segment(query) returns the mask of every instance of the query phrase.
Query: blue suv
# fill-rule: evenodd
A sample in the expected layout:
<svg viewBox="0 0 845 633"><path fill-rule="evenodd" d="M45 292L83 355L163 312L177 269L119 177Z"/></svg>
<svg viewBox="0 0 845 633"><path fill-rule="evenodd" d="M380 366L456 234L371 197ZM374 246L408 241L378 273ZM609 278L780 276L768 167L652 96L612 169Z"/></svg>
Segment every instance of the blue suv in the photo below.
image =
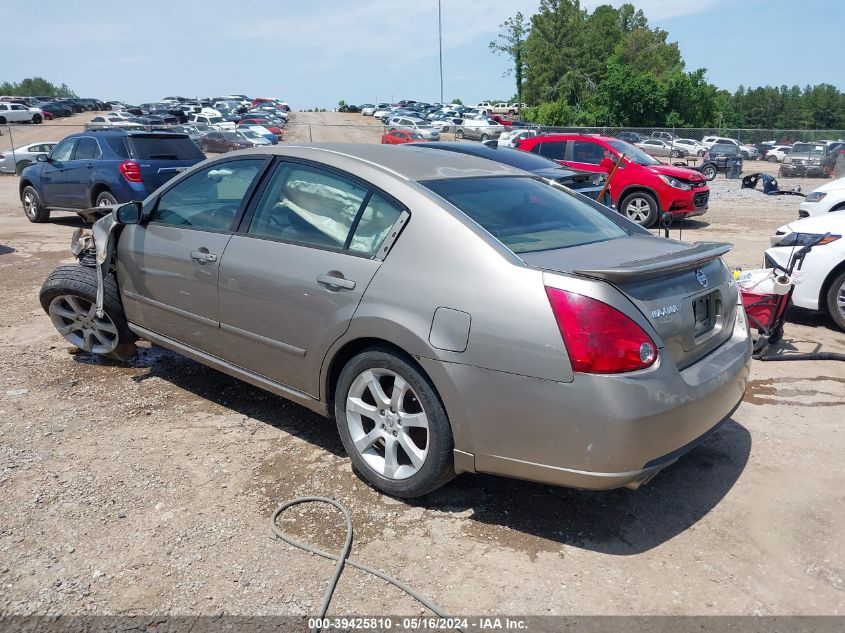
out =
<svg viewBox="0 0 845 633"><path fill-rule="evenodd" d="M80 211L96 206L103 206L143 199L168 180L183 170L205 159L205 156L188 136L180 133L115 130L93 130L70 135L56 145L50 154L39 156L38 161L24 169L21 175L19 191L25 214L31 222L47 222L52 211Z"/></svg>

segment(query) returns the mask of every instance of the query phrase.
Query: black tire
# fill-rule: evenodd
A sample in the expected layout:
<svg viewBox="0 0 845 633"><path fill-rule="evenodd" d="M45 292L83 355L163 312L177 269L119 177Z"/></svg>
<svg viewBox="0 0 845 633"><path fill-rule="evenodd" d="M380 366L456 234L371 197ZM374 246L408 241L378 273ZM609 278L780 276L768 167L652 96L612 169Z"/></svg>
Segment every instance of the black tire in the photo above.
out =
<svg viewBox="0 0 845 633"><path fill-rule="evenodd" d="M25 214L28 220L33 223L43 223L48 221L50 217L50 211L45 208L37 191L31 186L26 186L21 193L21 200Z"/></svg>
<svg viewBox="0 0 845 633"><path fill-rule="evenodd" d="M0 117L0 125L5 124L6 124L6 120L5 117L1 116Z"/></svg>
<svg viewBox="0 0 845 633"><path fill-rule="evenodd" d="M509 116L513 116L517 113L512 109L509 109L511 110L508 110L508 114Z"/></svg>
<svg viewBox="0 0 845 633"><path fill-rule="evenodd" d="M458 139L462 139L464 138L464 134L463 130L459 129L458 129L455 134L456 138Z"/></svg>
<svg viewBox="0 0 845 633"><path fill-rule="evenodd" d="M770 156L765 159L769 162L775 163L779 162L777 157L775 156Z"/></svg>
<svg viewBox="0 0 845 633"><path fill-rule="evenodd" d="M29 165L33 164L33 161L27 159L19 161L16 165L16 174L21 176L22 171Z"/></svg>
<svg viewBox="0 0 845 633"><path fill-rule="evenodd" d="M833 281L830 286L827 293L826 302L829 314L839 328L845 331L845 304L844 302L840 310L839 303L840 299L845 302L845 270L837 276Z"/></svg>
<svg viewBox="0 0 845 633"><path fill-rule="evenodd" d="M97 197L95 201L95 206L99 206L112 205L118 204L118 202L113 194L109 191L102 191Z"/></svg>
<svg viewBox="0 0 845 633"><path fill-rule="evenodd" d="M62 296L71 296L84 300L86 306L96 303L97 285L96 269L77 264L57 267L47 278L41 288L39 298L43 309L49 314L51 302ZM105 355L111 358L124 361L129 359L134 354L136 337L129 329L120 298L118 288L113 276L107 275L104 279L104 295L103 308L106 316L115 325L117 337L114 349ZM66 339L75 345L72 340Z"/></svg>
<svg viewBox="0 0 845 633"><path fill-rule="evenodd" d="M658 202L652 194L644 191L636 191L626 195L622 200L618 208L619 212L623 214L628 219L646 228L653 226L658 220L660 211ZM638 212L629 211L629 205L640 208Z"/></svg>
<svg viewBox="0 0 845 633"><path fill-rule="evenodd" d="M454 442L448 417L432 385L413 364L410 358L390 348L375 347L364 351L351 359L342 370L334 394L335 417L342 442L352 462L354 471L368 484L390 496L409 498L422 496L444 485L455 476L453 457ZM417 396L419 404L428 419L427 452L424 462L417 472L405 479L396 479L385 477L369 465L356 448L350 434L346 410L347 396L356 378L369 369L385 369L402 377Z"/></svg>
<svg viewBox="0 0 845 633"><path fill-rule="evenodd" d="M43 120L43 119L42 115L36 113L32 118L32 123L35 124L41 124Z"/></svg>
<svg viewBox="0 0 845 633"><path fill-rule="evenodd" d="M708 164L702 166L701 171L707 181L711 181L714 180L717 174L717 168L713 165Z"/></svg>

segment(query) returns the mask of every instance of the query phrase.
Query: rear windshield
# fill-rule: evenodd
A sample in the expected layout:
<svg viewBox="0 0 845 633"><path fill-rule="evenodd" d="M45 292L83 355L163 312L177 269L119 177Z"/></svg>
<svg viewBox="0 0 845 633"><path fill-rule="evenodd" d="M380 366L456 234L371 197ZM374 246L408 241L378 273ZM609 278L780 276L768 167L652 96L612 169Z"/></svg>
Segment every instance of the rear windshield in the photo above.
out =
<svg viewBox="0 0 845 633"><path fill-rule="evenodd" d="M624 237L629 233L576 196L532 178L524 177L482 177L428 181L422 184L452 204L480 225L514 253L525 253L578 246Z"/></svg>
<svg viewBox="0 0 845 633"><path fill-rule="evenodd" d="M203 160L204 156L197 146L188 137L160 136L132 136L130 140L133 150L133 157L141 159L176 160Z"/></svg>

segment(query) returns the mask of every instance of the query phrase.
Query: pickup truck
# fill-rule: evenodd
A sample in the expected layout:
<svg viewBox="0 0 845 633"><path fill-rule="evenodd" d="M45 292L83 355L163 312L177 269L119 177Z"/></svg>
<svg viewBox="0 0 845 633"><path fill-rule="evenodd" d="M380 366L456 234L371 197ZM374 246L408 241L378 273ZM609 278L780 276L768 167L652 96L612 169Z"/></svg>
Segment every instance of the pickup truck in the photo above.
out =
<svg viewBox="0 0 845 633"><path fill-rule="evenodd" d="M520 109L518 104L509 104L505 102L500 102L492 105L492 113L499 115L510 115L512 116L518 113Z"/></svg>
<svg viewBox="0 0 845 633"><path fill-rule="evenodd" d="M23 122L39 124L43 121L43 113L40 109L34 108L29 108L24 105L16 103L2 102L0 105L0 124L11 123L23 123Z"/></svg>

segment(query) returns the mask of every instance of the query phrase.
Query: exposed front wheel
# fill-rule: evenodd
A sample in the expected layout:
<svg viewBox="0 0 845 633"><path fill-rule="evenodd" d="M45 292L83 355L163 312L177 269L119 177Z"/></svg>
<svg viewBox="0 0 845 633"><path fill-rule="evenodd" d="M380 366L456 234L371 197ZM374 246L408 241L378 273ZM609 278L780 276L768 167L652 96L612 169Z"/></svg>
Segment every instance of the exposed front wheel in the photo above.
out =
<svg viewBox="0 0 845 633"><path fill-rule="evenodd" d="M845 271L835 278L830 287L827 294L827 304L828 310L832 318L839 328L845 330Z"/></svg>
<svg viewBox="0 0 845 633"><path fill-rule="evenodd" d="M635 192L625 196L618 209L630 220L644 227L649 227L656 223L659 212L659 207L656 199L650 194L646 192Z"/></svg>
<svg viewBox="0 0 845 633"><path fill-rule="evenodd" d="M335 391L335 415L341 439L356 471L366 482L387 494L399 497L418 497L439 488L454 476L452 432L445 411L431 384L408 360L387 349L375 348L360 354L349 361L342 371Z"/></svg>
<svg viewBox="0 0 845 633"><path fill-rule="evenodd" d="M52 272L42 286L39 297L43 308L50 318L58 332L70 343L81 350L123 360L128 359L135 351L135 337L128 327L116 284L110 275L104 278L104 300L102 318L96 314L97 275L95 269L78 265L60 266Z"/></svg>
<svg viewBox="0 0 845 633"><path fill-rule="evenodd" d="M779 162L777 157L775 156L770 156L765 159L769 162L775 163Z"/></svg>

